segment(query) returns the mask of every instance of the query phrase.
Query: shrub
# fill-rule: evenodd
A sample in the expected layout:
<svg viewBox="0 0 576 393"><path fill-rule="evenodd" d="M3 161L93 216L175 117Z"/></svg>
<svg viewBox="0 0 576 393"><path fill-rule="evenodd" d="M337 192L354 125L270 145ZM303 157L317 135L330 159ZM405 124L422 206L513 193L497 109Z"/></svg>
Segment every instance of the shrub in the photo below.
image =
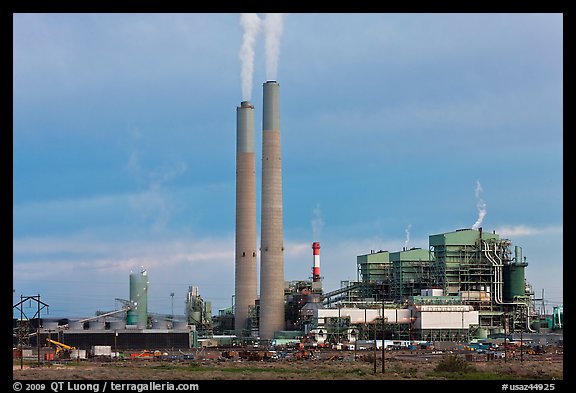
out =
<svg viewBox="0 0 576 393"><path fill-rule="evenodd" d="M435 371L448 372L463 372L470 371L471 367L466 361L466 360L456 354L450 354L448 355L444 355L442 360L438 364L435 369Z"/></svg>

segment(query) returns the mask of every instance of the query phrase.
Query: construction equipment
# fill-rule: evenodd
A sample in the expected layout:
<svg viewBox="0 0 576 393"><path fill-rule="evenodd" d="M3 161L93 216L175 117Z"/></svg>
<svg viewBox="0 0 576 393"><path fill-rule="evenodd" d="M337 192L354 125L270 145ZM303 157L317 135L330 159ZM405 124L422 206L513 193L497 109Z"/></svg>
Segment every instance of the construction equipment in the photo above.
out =
<svg viewBox="0 0 576 393"><path fill-rule="evenodd" d="M168 356L168 352L162 352L158 350L151 351L149 350L143 350L142 352L138 353L132 353L130 354L130 358L135 359L159 359L163 357Z"/></svg>
<svg viewBox="0 0 576 393"><path fill-rule="evenodd" d="M222 351L221 356L227 359L233 359L238 357L239 356L239 352L238 351L228 350L224 350L226 351Z"/></svg>
<svg viewBox="0 0 576 393"><path fill-rule="evenodd" d="M46 341L52 344L56 345L56 349L55 353L57 357L64 358L70 358L70 351L78 349L76 347L70 346L60 342L53 340L49 338L46 338Z"/></svg>

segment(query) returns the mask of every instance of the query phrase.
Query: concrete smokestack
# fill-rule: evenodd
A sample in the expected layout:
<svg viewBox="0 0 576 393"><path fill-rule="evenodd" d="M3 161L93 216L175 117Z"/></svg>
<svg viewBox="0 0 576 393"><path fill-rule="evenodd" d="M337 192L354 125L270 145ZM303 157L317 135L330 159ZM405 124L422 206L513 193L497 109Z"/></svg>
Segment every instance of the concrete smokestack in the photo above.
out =
<svg viewBox="0 0 576 393"><path fill-rule="evenodd" d="M318 282L321 280L320 271L320 243L318 242L314 242L312 243L313 255L313 265L312 274L313 282Z"/></svg>
<svg viewBox="0 0 576 393"><path fill-rule="evenodd" d="M257 297L257 267L256 262L257 242L256 219L256 169L254 123L254 106L248 101L243 101L237 109L237 142L236 165L236 213L235 244L235 324L234 328L237 336L241 337L245 335L243 331L247 328L247 323L250 307L255 305L255 301Z"/></svg>
<svg viewBox="0 0 576 393"><path fill-rule="evenodd" d="M282 172L280 131L279 84L275 81L268 81L263 84L263 124L262 147L262 193L261 216L261 240L260 307L259 334L261 339L274 339L274 333L285 329L284 292L284 265L282 189Z"/></svg>

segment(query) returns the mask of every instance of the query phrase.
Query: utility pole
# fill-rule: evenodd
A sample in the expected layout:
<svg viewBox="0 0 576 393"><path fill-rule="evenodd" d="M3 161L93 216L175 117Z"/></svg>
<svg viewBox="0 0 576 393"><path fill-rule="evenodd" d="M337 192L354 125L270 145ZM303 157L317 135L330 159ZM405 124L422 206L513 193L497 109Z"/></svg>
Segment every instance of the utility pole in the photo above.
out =
<svg viewBox="0 0 576 393"><path fill-rule="evenodd" d="M520 328L520 343L521 341L520 348L520 361L523 362L523 340L524 320L524 308L521 308L520 313L521 311L520 317L521 321Z"/></svg>
<svg viewBox="0 0 576 393"><path fill-rule="evenodd" d="M37 345L37 362L39 368L40 366L40 325L41 321L40 312L40 294L38 294L37 299L38 297L37 308L37 333L36 337Z"/></svg>
<svg viewBox="0 0 576 393"><path fill-rule="evenodd" d="M541 297L542 302L543 314L544 318L546 318L546 306L544 298L544 288L542 288L542 292L540 293L542 293Z"/></svg>
<svg viewBox="0 0 576 393"><path fill-rule="evenodd" d="M356 353L357 355L357 347L358 335L357 331L353 328L352 332L350 333L354 340L354 360L355 362L357 358Z"/></svg>
<svg viewBox="0 0 576 393"><path fill-rule="evenodd" d="M385 309L384 290L384 286L382 283L382 372L384 375L385 371L385 346L386 348L385 341Z"/></svg>
<svg viewBox="0 0 576 393"><path fill-rule="evenodd" d="M506 364L507 360L507 324L508 320L507 315L508 314L504 313L504 355L505 353L504 361Z"/></svg>
<svg viewBox="0 0 576 393"><path fill-rule="evenodd" d="M382 372L384 375L385 371L385 352L386 348L385 341L385 318L383 315L382 322Z"/></svg>
<svg viewBox="0 0 576 393"><path fill-rule="evenodd" d="M18 328L19 333L19 337L20 357L20 365L21 371L23 368L23 339L23 309L22 305L23 301L23 297L21 294L20 307L20 313L19 330Z"/></svg>
<svg viewBox="0 0 576 393"><path fill-rule="evenodd" d="M29 340L32 330L31 321L35 319L37 320L36 333L38 365L40 367L40 329L41 317L40 313L42 308L49 306L40 300L40 294L32 296L20 296L20 301L12 307L20 309L20 318L18 330L19 334L18 333L21 363L21 370L23 367L23 345L24 335ZM37 302L37 310L35 315L31 317L26 316L23 310L23 306L26 301L33 301ZM24 326L24 316L26 319L26 326ZM28 346L30 344L28 340Z"/></svg>
<svg viewBox="0 0 576 393"><path fill-rule="evenodd" d="M340 344L341 342L341 303L339 303L338 306L338 312L337 329L337 344Z"/></svg>
<svg viewBox="0 0 576 393"><path fill-rule="evenodd" d="M373 354L374 360L373 364L374 370L374 374L376 374L377 370L377 354L376 349L377 351L376 334L376 324L377 324L376 320L374 320L373 325L374 340L373 345Z"/></svg>

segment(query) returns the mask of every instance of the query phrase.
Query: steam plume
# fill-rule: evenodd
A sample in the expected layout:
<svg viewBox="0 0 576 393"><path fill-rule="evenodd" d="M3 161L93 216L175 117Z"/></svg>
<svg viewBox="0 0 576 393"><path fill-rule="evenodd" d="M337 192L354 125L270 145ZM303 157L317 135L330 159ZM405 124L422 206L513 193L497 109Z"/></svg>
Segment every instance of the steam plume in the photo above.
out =
<svg viewBox="0 0 576 393"><path fill-rule="evenodd" d="M484 201L480 198L480 194L483 190L481 185L479 181L477 179L475 194L478 201L477 202L477 207L479 214L477 221L473 224L472 229L476 229L475 230L479 228L486 214L486 205Z"/></svg>
<svg viewBox="0 0 576 393"><path fill-rule="evenodd" d="M243 39L239 55L241 63L241 72L242 94L243 100L251 100L254 63L254 48L258 33L261 28L261 21L256 13L242 13L240 16L240 23L243 29Z"/></svg>
<svg viewBox="0 0 576 393"><path fill-rule="evenodd" d="M404 244L405 249L408 249L408 246L410 238L410 232L411 224L408 224L407 228L405 230L406 235L405 246Z"/></svg>
<svg viewBox="0 0 576 393"><path fill-rule="evenodd" d="M278 63L280 48L280 39L283 29L283 14L279 13L268 13L263 21L264 25L265 35L266 65L266 76L267 80L276 80L277 76Z"/></svg>
<svg viewBox="0 0 576 393"><path fill-rule="evenodd" d="M315 205L317 206L313 209L313 217L311 221L313 236L314 239L318 240L321 232L324 225L324 223L319 205Z"/></svg>

